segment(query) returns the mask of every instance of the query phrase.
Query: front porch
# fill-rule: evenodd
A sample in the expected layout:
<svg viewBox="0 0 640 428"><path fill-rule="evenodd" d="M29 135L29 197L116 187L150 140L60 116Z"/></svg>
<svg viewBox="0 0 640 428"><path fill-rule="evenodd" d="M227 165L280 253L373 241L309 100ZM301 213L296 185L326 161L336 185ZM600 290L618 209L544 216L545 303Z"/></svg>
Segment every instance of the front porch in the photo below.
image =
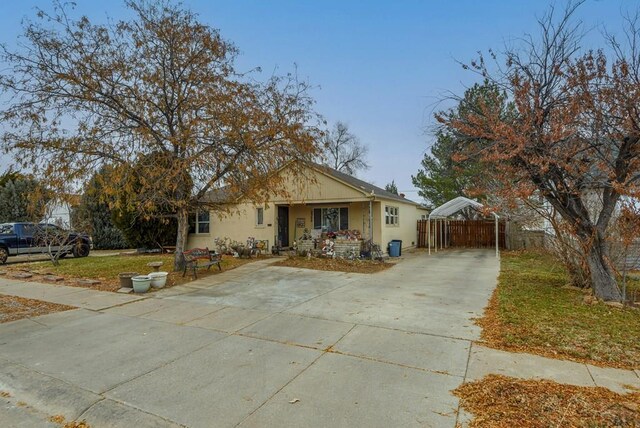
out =
<svg viewBox="0 0 640 428"><path fill-rule="evenodd" d="M370 201L354 201L356 202L314 203L296 203L284 205L277 205L277 225L275 241L281 248L292 248L296 242L298 250L303 251L322 250L324 240L330 239L334 241L333 250L337 256L343 256L349 254L360 254L362 241L371 239L375 242L380 239L380 230L373 227L380 222L375 216L380 210L380 202Z"/></svg>

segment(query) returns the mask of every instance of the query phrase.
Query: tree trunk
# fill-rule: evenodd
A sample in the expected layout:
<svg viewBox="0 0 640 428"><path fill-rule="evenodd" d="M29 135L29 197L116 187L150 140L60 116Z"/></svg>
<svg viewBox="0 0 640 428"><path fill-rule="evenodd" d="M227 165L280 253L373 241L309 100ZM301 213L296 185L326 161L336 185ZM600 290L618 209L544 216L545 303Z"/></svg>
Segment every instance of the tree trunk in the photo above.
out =
<svg viewBox="0 0 640 428"><path fill-rule="evenodd" d="M178 271L183 268L182 264L182 260L181 256L186 247L188 236L189 223L188 222L188 216L189 214L187 208L183 208L178 210L177 215L178 224L178 228L176 240L176 247L174 256L174 270Z"/></svg>
<svg viewBox="0 0 640 428"><path fill-rule="evenodd" d="M594 293L597 297L606 301L621 301L622 297L614 274L605 259L606 252L605 243L600 240L596 240L587 248L586 259L589 267L592 286Z"/></svg>

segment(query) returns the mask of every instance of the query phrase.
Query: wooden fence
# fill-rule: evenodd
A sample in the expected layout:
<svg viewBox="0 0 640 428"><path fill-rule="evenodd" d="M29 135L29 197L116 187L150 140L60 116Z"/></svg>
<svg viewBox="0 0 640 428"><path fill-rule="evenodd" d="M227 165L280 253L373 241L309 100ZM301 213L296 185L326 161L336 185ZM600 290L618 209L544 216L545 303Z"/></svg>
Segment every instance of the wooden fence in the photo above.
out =
<svg viewBox="0 0 640 428"><path fill-rule="evenodd" d="M450 220L439 222L436 230L436 221L427 222L428 220L418 220L417 224L418 236L418 247L427 247L428 231L428 225L430 222L431 230L431 246L435 245L435 234L438 233L437 242L439 247L494 248L495 246L495 222L492 220ZM504 249L506 244L505 221L500 221L498 224L498 243L499 247Z"/></svg>

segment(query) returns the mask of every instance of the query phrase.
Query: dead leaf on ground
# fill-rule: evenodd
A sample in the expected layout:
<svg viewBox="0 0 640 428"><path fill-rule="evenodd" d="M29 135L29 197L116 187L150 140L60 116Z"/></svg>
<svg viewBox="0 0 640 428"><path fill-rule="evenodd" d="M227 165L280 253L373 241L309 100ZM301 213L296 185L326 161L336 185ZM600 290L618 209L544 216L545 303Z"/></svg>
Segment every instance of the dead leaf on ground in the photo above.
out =
<svg viewBox="0 0 640 428"><path fill-rule="evenodd" d="M54 415L49 418L49 421L55 423L60 424L64 424L66 419L65 418L63 415Z"/></svg>
<svg viewBox="0 0 640 428"><path fill-rule="evenodd" d="M84 420L80 421L71 421L66 423L63 427L64 428L91 428L89 424Z"/></svg>
<svg viewBox="0 0 640 428"><path fill-rule="evenodd" d="M519 426L536 427L566 427L610 426L631 427L640 426L640 412L637 405L640 401L640 393L618 394L603 387L582 387L557 383L545 380L525 380L496 375L490 375L480 380L462 385L452 392L460 399L461 408L473 414L474 418L467 426L474 427L505 428Z"/></svg>
<svg viewBox="0 0 640 428"><path fill-rule="evenodd" d="M55 312L70 310L75 308L68 306L33 299L4 295L0 297L0 323L8 322L30 317L34 317Z"/></svg>
<svg viewBox="0 0 640 428"><path fill-rule="evenodd" d="M376 261L366 260L351 260L327 258L322 258L314 257L310 259L303 257L289 257L273 264L273 266L280 266L300 268L327 271L335 271L351 273L376 273L387 269L393 266L393 264Z"/></svg>

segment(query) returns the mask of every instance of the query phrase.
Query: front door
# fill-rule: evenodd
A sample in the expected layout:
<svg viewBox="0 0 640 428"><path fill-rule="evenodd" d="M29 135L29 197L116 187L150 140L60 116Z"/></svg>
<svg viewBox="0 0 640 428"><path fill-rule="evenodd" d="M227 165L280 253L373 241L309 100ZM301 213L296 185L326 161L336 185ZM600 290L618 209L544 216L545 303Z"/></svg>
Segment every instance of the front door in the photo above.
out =
<svg viewBox="0 0 640 428"><path fill-rule="evenodd" d="M285 206L278 206L278 239L280 247L289 247L289 207Z"/></svg>

